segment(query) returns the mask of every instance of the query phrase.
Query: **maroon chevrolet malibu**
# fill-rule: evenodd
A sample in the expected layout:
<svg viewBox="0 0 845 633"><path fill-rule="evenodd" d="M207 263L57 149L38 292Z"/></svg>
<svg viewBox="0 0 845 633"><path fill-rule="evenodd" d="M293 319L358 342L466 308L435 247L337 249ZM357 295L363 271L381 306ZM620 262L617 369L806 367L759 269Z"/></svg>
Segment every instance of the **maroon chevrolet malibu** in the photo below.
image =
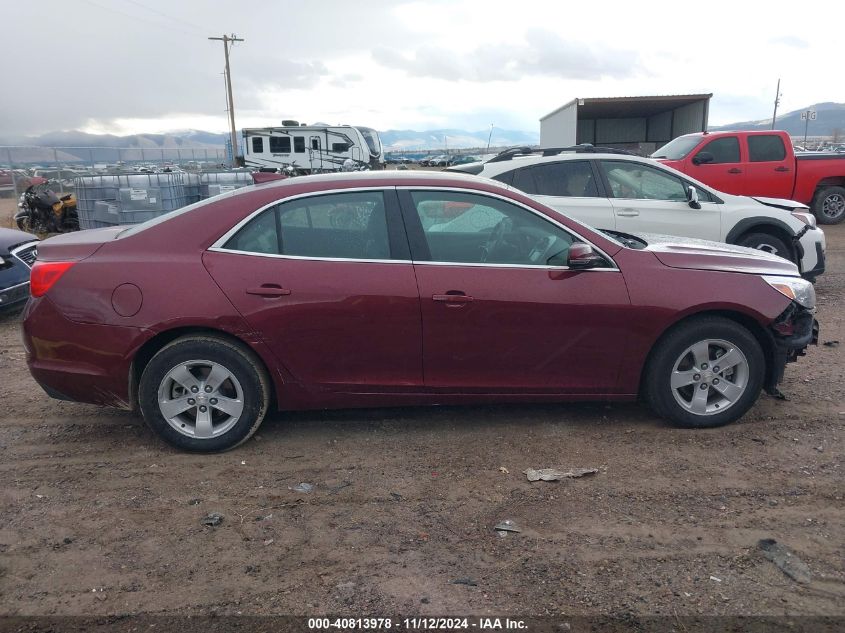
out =
<svg viewBox="0 0 845 633"><path fill-rule="evenodd" d="M666 420L683 427L715 427L738 419L754 404L762 388L775 394L786 363L795 359L818 337L813 287L789 261L758 251L708 242L595 230L499 183L456 174L384 172L303 177L246 188L198 203L142 224L70 233L40 242L23 327L30 372L51 397L137 410L166 442L189 451L222 451L242 443L254 433L269 410L503 402L643 399Z"/></svg>

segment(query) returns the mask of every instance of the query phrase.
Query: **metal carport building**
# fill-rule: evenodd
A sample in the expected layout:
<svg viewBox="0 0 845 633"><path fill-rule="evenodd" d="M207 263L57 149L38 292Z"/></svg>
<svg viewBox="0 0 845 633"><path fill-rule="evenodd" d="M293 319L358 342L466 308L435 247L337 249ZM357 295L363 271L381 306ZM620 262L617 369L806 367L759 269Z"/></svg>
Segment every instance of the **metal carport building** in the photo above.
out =
<svg viewBox="0 0 845 633"><path fill-rule="evenodd" d="M553 147L565 147L583 143L626 149L649 155L659 146L679 136L690 133L706 131L708 121L710 94L597 98L576 98L540 119L540 146L544 148Z"/></svg>

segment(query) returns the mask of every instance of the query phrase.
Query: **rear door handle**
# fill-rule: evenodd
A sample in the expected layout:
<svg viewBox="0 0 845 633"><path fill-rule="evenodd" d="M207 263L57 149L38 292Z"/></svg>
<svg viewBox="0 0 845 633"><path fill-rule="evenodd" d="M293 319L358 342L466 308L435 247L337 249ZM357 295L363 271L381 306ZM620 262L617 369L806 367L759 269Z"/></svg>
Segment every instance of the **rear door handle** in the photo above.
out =
<svg viewBox="0 0 845 633"><path fill-rule="evenodd" d="M727 173L732 174L737 174L742 173L742 170L738 168L732 168L728 170Z"/></svg>
<svg viewBox="0 0 845 633"><path fill-rule="evenodd" d="M271 298L290 295L291 291L276 284L265 284L259 287L246 288L246 292L248 294Z"/></svg>
<svg viewBox="0 0 845 633"><path fill-rule="evenodd" d="M779 166L774 169L774 171L781 172L786 172L790 171L788 167L784 166Z"/></svg>
<svg viewBox="0 0 845 633"><path fill-rule="evenodd" d="M458 306L472 302L475 298L462 293L460 294L436 294L432 295L432 300L438 302L443 302L447 304L447 306Z"/></svg>
<svg viewBox="0 0 845 633"><path fill-rule="evenodd" d="M635 217L639 215L639 211L633 209L628 208L617 211L617 216L628 217Z"/></svg>

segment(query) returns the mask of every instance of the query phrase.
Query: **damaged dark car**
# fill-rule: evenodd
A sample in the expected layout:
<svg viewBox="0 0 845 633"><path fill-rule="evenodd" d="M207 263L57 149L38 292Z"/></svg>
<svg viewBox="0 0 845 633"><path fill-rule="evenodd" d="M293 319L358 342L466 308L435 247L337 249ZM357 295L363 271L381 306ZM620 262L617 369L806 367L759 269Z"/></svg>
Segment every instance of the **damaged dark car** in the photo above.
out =
<svg viewBox="0 0 845 633"><path fill-rule="evenodd" d="M38 239L34 235L21 231L10 229L0 228L0 312L10 311L23 306L29 296L30 270L36 259Z"/></svg>

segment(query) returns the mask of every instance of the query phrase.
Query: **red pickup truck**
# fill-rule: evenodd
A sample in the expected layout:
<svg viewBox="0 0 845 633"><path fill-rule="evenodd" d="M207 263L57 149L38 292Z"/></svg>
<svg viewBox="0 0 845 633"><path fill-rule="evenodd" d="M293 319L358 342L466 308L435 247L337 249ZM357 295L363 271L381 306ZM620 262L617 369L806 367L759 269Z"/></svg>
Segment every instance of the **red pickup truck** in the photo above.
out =
<svg viewBox="0 0 845 633"><path fill-rule="evenodd" d="M678 137L656 151L651 157L721 191L737 195L762 196L795 200L808 205L821 224L836 224L845 220L845 153L794 153L790 137L785 131L740 131L734 132L697 133Z"/></svg>

